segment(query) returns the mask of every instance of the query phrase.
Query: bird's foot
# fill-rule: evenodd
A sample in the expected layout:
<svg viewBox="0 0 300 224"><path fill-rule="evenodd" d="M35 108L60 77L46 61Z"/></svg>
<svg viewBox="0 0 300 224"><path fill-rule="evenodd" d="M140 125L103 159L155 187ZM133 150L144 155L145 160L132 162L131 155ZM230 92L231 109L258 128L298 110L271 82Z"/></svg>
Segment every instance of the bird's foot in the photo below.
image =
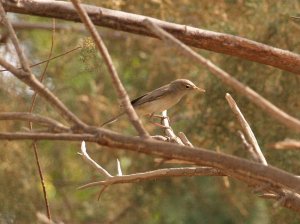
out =
<svg viewBox="0 0 300 224"><path fill-rule="evenodd" d="M169 116L165 116L152 113L152 114L147 115L151 118L149 119L154 118L160 118L161 119L161 123L164 119L167 119L170 124L170 120Z"/></svg>
<svg viewBox="0 0 300 224"><path fill-rule="evenodd" d="M172 131L172 128L168 126L166 126L156 122L151 122L152 124L161 128L167 129L171 129Z"/></svg>

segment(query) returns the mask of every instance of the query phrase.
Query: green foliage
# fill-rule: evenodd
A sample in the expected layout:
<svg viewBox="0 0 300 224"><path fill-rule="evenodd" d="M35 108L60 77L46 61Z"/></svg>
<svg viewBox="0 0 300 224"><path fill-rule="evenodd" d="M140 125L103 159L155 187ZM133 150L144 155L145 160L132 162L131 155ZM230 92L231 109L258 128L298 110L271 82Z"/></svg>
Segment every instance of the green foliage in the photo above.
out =
<svg viewBox="0 0 300 224"><path fill-rule="evenodd" d="M287 209L274 207L271 201L261 199L251 193L251 189L240 182L230 180L230 188L225 188L220 177L171 178L139 183L112 186L105 191L98 203L97 198L99 189L77 190L77 187L92 180L100 180L102 177L76 154L80 148L80 143L42 141L38 143L39 152L53 218L68 223L103 223L111 221L118 223L237 223L261 224L300 223L300 215ZM224 84L204 68L193 63L178 51L155 39L107 29L100 28L99 31L103 36L121 79L132 98L151 90L177 78L188 78L207 90L205 95L196 94L188 97L182 101L182 106L176 106L168 112L175 132L184 131L194 145L212 150L218 149L222 152L248 158L237 133L240 128L224 97L226 92L230 92L237 102L253 130L269 163L285 170L296 173L300 170L299 153L292 151L277 151L269 147L270 144L287 138L300 138L296 134L277 122L246 99ZM295 52L299 51L299 27L289 20L289 16L299 13L299 2L295 1L224 0L214 2L207 0L164 0L142 1L132 0L124 1L92 0L91 4L122 10L215 31L233 34L255 40L273 46ZM98 125L108 119L119 111L117 98L105 65L96 50L92 41L80 32L63 30L55 32L54 45L54 56L81 45L80 50L50 62L45 83L73 112L89 124ZM31 142L11 142L1 141L0 146L3 151L0 160L0 223L11 223L11 219L18 223L35 223L37 211L45 213L41 189L33 153L31 149ZM249 86L279 107L296 117L300 118L300 77L271 67L228 56L202 50L196 50L240 81ZM92 157L112 173L116 174L116 158L120 159L125 174L150 170L158 168L151 157L120 150L112 150L93 144L87 144L88 149ZM31 94L27 87L9 76L0 77L0 106L3 111L28 111L31 100ZM18 34L32 62L37 62L47 58L51 44L51 32L38 30L24 30ZM62 120L56 112L42 99L38 98L35 112ZM125 118L107 127L113 130L126 134L137 135ZM20 130L28 125L23 122L1 122L1 130ZM17 19L38 22L47 22L51 25L52 19L23 16L18 15ZM146 128L153 134L157 134L161 131L155 128L145 119ZM39 77L44 65L34 68L35 74ZM63 21L55 21L59 24L70 24Z"/></svg>

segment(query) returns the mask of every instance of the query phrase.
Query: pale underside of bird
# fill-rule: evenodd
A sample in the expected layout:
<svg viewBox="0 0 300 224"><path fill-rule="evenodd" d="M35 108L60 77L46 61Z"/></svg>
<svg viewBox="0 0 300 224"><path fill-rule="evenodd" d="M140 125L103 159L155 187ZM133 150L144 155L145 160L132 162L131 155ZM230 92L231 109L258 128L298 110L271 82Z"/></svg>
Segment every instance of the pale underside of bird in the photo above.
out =
<svg viewBox="0 0 300 224"><path fill-rule="evenodd" d="M156 89L141 96L131 101L133 107L139 116L150 115L161 112L170 108L176 104L180 101L182 97L193 90L197 90L201 92L205 92L205 90L199 88L194 84L190 81L186 79L177 79L168 84ZM101 127L105 125L113 122L117 120L121 116L125 114L124 108L120 113L115 116L101 125Z"/></svg>

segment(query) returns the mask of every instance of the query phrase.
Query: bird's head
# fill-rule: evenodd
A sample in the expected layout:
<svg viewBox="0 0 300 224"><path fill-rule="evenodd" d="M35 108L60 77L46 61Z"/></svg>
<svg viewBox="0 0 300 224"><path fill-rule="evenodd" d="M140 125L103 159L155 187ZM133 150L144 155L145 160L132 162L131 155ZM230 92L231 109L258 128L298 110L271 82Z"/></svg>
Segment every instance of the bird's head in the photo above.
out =
<svg viewBox="0 0 300 224"><path fill-rule="evenodd" d="M176 91L181 91L185 93L187 93L191 91L196 90L201 92L205 92L205 90L196 86L194 83L189 80L185 79L179 79L172 81L170 84L170 88L171 88Z"/></svg>

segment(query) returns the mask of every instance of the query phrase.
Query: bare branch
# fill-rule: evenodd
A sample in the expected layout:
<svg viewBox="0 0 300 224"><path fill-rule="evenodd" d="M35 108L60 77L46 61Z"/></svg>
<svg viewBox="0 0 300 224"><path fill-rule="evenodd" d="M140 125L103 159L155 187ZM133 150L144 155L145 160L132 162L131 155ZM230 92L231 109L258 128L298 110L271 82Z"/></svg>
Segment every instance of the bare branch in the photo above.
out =
<svg viewBox="0 0 300 224"><path fill-rule="evenodd" d="M0 112L0 120L20 120L34 122L38 123L42 125L45 125L49 127L54 130L62 132L66 132L70 131L70 128L50 118L42 116L35 114L24 112Z"/></svg>
<svg viewBox="0 0 300 224"><path fill-rule="evenodd" d="M149 135L144 128L131 103L127 93L118 75L108 51L100 35L97 31L94 25L86 12L83 8L78 2L77 0L71 0L85 26L90 32L93 38L98 49L107 65L109 71L112 79L113 85L124 108L131 122L141 137L149 137Z"/></svg>
<svg viewBox="0 0 300 224"><path fill-rule="evenodd" d="M221 176L226 175L220 171L214 168L206 167L184 167L182 168L168 168L149 171L142 173L137 173L128 175L118 176L114 176L110 178L108 178L102 181L100 181L89 183L78 188L81 189L97 186L110 185L114 184L131 183L148 180L151 180L164 177L173 177L196 176Z"/></svg>
<svg viewBox="0 0 300 224"><path fill-rule="evenodd" d="M101 128L101 134L85 134L57 133L35 133L19 132L15 133L5 132L0 132L0 139L15 140L23 140L27 139L36 140L53 140L76 141L96 142L105 146L125 149L136 152L149 154L169 159L175 159L192 162L196 165L202 166L213 167L219 169L232 177L237 178L252 185L262 185L262 183L268 183L274 187L291 189L297 193L300 193L300 178L292 174L271 166L266 166L258 163L221 153L217 153L212 151L201 148L192 148L175 144L160 141L156 141L151 139L147 140L136 137L126 136L107 130Z"/></svg>
<svg viewBox="0 0 300 224"><path fill-rule="evenodd" d="M58 58L68 54L72 52L82 48L83 47L79 46L77 47L72 49L58 55L51 57L46 60L41 61L37 63L30 65L30 68L37 66L41 64L46 63L50 61ZM1 69L0 72L9 71L5 69ZM22 68L17 68L20 69Z"/></svg>
<svg viewBox="0 0 300 224"><path fill-rule="evenodd" d="M254 150L257 155L259 162L265 165L268 165L266 160L260 148L253 132L250 126L241 112L239 108L234 100L229 93L226 93L226 100L227 100L230 107L237 118L243 130L246 135L248 140L253 147Z"/></svg>
<svg viewBox="0 0 300 224"><path fill-rule="evenodd" d="M178 134L180 139L181 139L184 144L185 145L190 147L194 147L192 143L191 143L183 132L179 132Z"/></svg>
<svg viewBox="0 0 300 224"><path fill-rule="evenodd" d="M272 147L276 149L296 149L300 150L300 141L298 140L290 139L286 139L282 141L280 141L270 145L270 147Z"/></svg>
<svg viewBox="0 0 300 224"><path fill-rule="evenodd" d="M85 9L96 25L107 27L114 29L147 36L154 37L153 33L144 27L143 21L146 17L151 20L157 25L169 32L186 44L195 47L239 57L248 60L268 65L300 75L300 56L289 51L276 48L244 38L228 34L220 33L174 23L167 22L142 15L135 14L88 5L83 5ZM19 5L11 1L4 1L4 6L7 11L31 15L62 19L70 21L80 22L80 19L74 9L69 2L62 1L18 0Z"/></svg>
<svg viewBox="0 0 300 224"><path fill-rule="evenodd" d="M189 57L198 63L208 68L210 72L219 78L227 85L231 87L237 91L237 92L246 97L252 102L261 108L261 109L286 126L300 133L300 120L296 119L274 105L250 88L246 86L215 65L209 60L208 60L197 53L177 39L173 37L173 36L162 29L154 23L148 19L145 19L144 22L145 26L149 28L153 33L164 40L173 43L175 47L179 49Z"/></svg>
<svg viewBox="0 0 300 224"><path fill-rule="evenodd" d="M253 146L249 143L248 142L245 137L242 131L238 131L238 133L243 143L243 144L248 151L251 155L254 160L258 162L260 161L258 157L258 153L257 155L253 149Z"/></svg>
<svg viewBox="0 0 300 224"><path fill-rule="evenodd" d="M85 161L86 161L90 164L98 171L104 175L109 178L113 176L106 170L92 159L88 154L86 148L85 143L86 142L82 141L81 148L81 154Z"/></svg>
<svg viewBox="0 0 300 224"><path fill-rule="evenodd" d="M44 30L52 31L52 24L46 23L39 23L35 22L35 23L23 21L12 21L11 23L15 30L33 30L37 29ZM85 32L86 34L86 30L84 28L76 26L73 26L69 24L56 24L56 25L55 29L58 31L68 31Z"/></svg>

